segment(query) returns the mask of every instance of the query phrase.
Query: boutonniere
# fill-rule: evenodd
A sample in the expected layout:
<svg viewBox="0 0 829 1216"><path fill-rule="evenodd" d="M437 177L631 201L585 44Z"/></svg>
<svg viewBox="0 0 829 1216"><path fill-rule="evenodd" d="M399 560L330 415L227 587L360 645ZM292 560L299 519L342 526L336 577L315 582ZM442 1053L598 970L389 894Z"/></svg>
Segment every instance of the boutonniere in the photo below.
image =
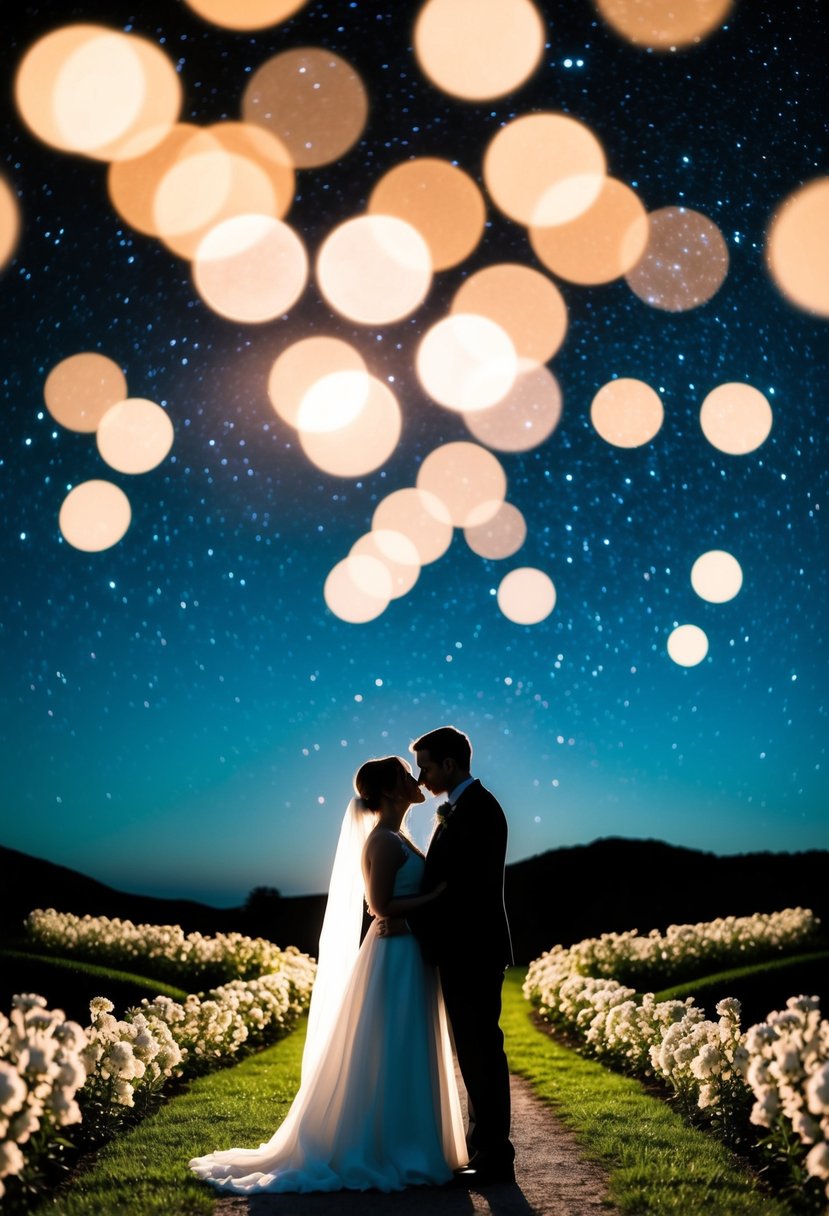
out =
<svg viewBox="0 0 829 1216"><path fill-rule="evenodd" d="M455 804L447 801L439 805L436 811L436 816L438 823L445 826L455 810Z"/></svg>

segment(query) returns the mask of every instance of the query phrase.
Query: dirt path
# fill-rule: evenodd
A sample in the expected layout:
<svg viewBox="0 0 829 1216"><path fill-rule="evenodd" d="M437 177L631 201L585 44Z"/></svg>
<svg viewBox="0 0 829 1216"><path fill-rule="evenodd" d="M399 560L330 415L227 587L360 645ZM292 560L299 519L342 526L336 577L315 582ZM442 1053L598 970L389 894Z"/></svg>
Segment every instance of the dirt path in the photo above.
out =
<svg viewBox="0 0 829 1216"><path fill-rule="evenodd" d="M377 1192L338 1192L331 1194L258 1196L253 1198L221 1197L216 1203L216 1216L425 1216L580 1216L594 1216L615 1211L606 1200L607 1180L599 1166L583 1160L582 1152L572 1134L561 1126L549 1109L535 1096L526 1080L511 1076L513 1140L516 1148L516 1184L491 1186L479 1192L454 1188L415 1188L387 1195Z"/></svg>

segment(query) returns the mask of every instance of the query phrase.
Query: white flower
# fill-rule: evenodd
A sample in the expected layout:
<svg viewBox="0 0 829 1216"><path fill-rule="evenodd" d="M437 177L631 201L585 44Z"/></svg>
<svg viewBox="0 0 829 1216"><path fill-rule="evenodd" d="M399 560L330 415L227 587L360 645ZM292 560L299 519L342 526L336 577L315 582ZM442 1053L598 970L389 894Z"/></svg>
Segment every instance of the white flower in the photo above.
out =
<svg viewBox="0 0 829 1216"><path fill-rule="evenodd" d="M25 1160L17 1145L10 1141L0 1142L0 1178L9 1175L18 1175L24 1167Z"/></svg>
<svg viewBox="0 0 829 1216"><path fill-rule="evenodd" d="M816 1115L829 1115L829 1061L826 1061L810 1076L806 1083L805 1089L808 1107L811 1112Z"/></svg>
<svg viewBox="0 0 829 1216"><path fill-rule="evenodd" d="M797 1111L792 1118L792 1123L793 1129L800 1139L803 1144L812 1144L819 1139L821 1132L820 1125L816 1119L802 1111Z"/></svg>
<svg viewBox="0 0 829 1216"><path fill-rule="evenodd" d="M27 1087L14 1067L6 1061L0 1061L0 1111L4 1115L8 1116L21 1109L26 1097Z"/></svg>
<svg viewBox="0 0 829 1216"><path fill-rule="evenodd" d="M805 1161L807 1172L811 1176L829 1179L829 1145L824 1141L813 1147L807 1155Z"/></svg>

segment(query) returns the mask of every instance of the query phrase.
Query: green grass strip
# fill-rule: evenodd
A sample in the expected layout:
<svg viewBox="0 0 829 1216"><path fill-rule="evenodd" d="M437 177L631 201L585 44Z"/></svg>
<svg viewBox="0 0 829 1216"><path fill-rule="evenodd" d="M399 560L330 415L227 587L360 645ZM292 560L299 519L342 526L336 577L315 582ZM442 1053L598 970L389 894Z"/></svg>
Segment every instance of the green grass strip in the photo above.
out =
<svg viewBox="0 0 829 1216"><path fill-rule="evenodd" d="M550 1105L563 1124L574 1131L588 1156L602 1164L609 1176L609 1197L623 1213L638 1216L791 1216L789 1207L759 1192L757 1181L715 1138L688 1126L664 1101L646 1094L639 1082L615 1073L561 1045L536 1028L530 1019L530 1006L521 993L524 969L514 968L506 976L502 1021L511 1071L527 1078L537 1095Z"/></svg>
<svg viewBox="0 0 829 1216"><path fill-rule="evenodd" d="M0 959L9 960L10 963L19 962L35 964L40 967L66 971L78 975L82 975L127 984L146 989L148 996L164 995L176 1000L183 1000L188 994L184 990L148 977L85 962L76 959L0 948Z"/></svg>
<svg viewBox="0 0 829 1216"><path fill-rule="evenodd" d="M306 1023L304 1018L298 1029L274 1045L238 1064L194 1081L185 1093L178 1095L129 1132L122 1134L99 1151L91 1165L81 1168L67 1191L37 1208L37 1215L50 1213L65 1216L185 1216L209 1216L213 1211L217 1193L189 1172L188 1160L219 1148L254 1147L269 1139L282 1121L299 1086L300 1070Z"/></svg>
<svg viewBox="0 0 829 1216"><path fill-rule="evenodd" d="M684 999L689 996L704 995L725 985L758 976L766 976L770 973L779 973L809 965L829 961L829 951L820 951L747 965L700 977L697 979L670 987L656 994L657 1000Z"/></svg>

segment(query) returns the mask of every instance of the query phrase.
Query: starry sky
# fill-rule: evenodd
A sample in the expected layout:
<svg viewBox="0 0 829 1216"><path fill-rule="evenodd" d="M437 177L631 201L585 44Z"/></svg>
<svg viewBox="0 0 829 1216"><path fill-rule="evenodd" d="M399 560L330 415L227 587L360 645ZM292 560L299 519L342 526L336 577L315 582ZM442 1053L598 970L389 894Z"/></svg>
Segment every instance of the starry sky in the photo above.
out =
<svg viewBox="0 0 829 1216"><path fill-rule="evenodd" d="M480 104L456 100L429 84L410 49L415 5L317 0L273 30L240 34L210 26L179 1L19 5L0 52L7 83L28 46L57 25L86 20L147 35L175 61L184 89L183 119L201 124L237 117L245 78L270 56L288 47L323 46L349 60L370 94L370 118L359 142L335 164L301 171L289 218L312 255L336 223L361 212L379 175L410 156L446 157L480 181L484 148L504 122L537 109L565 112L591 125L615 175L632 186L649 210L674 205L697 209L717 223L729 249L730 273L712 300L685 313L649 308L622 280L594 288L558 283L570 311L567 340L551 362L564 397L561 424L541 447L500 457L529 533L521 551L501 562L477 557L457 531L449 551L375 621L350 625L327 609L322 586L391 490L414 483L420 461L439 444L469 437L462 419L426 396L413 370L417 344L470 271L504 260L541 268L522 229L489 204L484 239L464 264L437 274L427 300L407 319L377 328L335 315L312 282L287 316L261 325L232 322L210 311L195 292L187 262L128 226L108 204L105 165L43 145L15 112L9 83L3 94L4 174L20 200L23 235L0 280L4 428L0 433L2 745L2 842L130 890L234 904L259 883L292 895L324 890L340 818L362 759L406 750L418 733L450 721L471 734L474 772L500 797L510 821L510 861L604 836L651 837L719 853L827 848L826 539L820 509L827 487L827 322L788 303L767 274L763 240L775 207L802 183L828 172L824 70L829 19L818 0L737 4L726 25L696 47L660 55L626 43L606 27L589 0L545 1L546 46L536 74L513 94ZM267 399L268 369L291 341L325 332L356 344L374 375L395 385L404 425L395 453L370 475L340 479L315 469ZM44 408L43 383L56 362L82 350L100 350L123 368L132 394L159 402L175 426L171 455L141 477L106 471L91 436L61 428ZM134 518L123 540L101 553L82 553L61 539L57 513L70 486L105 475L128 491ZM775 414L771 437L753 453L729 457L708 444L698 425L702 397L723 381L749 382L765 394ZM666 422L652 442L628 451L605 444L589 422L592 396L613 377L640 377L661 394ZM543 569L557 590L555 610L537 625L517 625L498 610L496 587L515 566ZM743 590L727 604L704 603L688 581L692 562L708 549L727 549L743 566ZM704 662L685 669L667 655L667 636L684 621L702 626L710 642ZM414 836L427 834L430 803L413 815Z"/></svg>

